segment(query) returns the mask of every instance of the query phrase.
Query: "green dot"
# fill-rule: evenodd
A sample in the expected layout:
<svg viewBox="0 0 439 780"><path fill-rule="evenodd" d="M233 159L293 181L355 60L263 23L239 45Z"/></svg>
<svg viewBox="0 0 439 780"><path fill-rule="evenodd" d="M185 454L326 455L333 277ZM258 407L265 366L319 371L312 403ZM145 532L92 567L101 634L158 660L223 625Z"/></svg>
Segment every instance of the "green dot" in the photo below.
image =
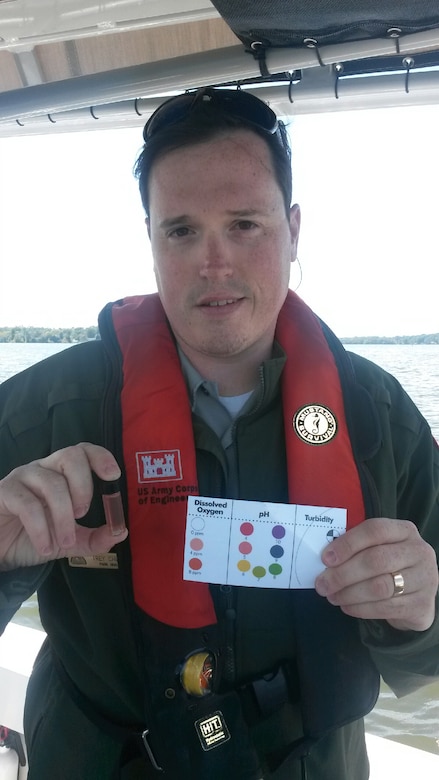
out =
<svg viewBox="0 0 439 780"><path fill-rule="evenodd" d="M260 566L255 566L252 571L253 575L258 579L259 579L263 578L266 574L266 570L264 567Z"/></svg>
<svg viewBox="0 0 439 780"><path fill-rule="evenodd" d="M269 573L275 576L281 574L282 570L282 566L277 563L274 563L269 566Z"/></svg>

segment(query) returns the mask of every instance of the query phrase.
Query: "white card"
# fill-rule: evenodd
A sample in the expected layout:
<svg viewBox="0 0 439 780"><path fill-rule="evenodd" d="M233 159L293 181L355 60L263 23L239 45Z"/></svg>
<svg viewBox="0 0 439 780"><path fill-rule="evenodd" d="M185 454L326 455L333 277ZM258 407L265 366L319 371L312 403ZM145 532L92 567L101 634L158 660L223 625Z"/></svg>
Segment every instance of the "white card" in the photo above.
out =
<svg viewBox="0 0 439 780"><path fill-rule="evenodd" d="M320 507L195 496L188 496L183 578L189 581L269 588L313 588L316 577L325 569L320 554L330 541L346 531L346 509Z"/></svg>

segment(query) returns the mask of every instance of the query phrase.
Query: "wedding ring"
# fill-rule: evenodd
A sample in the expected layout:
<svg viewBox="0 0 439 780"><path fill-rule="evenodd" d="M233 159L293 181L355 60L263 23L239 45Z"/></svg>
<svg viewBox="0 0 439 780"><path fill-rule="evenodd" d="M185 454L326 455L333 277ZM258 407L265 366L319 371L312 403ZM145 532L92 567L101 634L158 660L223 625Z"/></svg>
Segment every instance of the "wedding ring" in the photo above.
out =
<svg viewBox="0 0 439 780"><path fill-rule="evenodd" d="M398 596L404 594L405 584L404 579L402 573L396 572L398 573L391 573L393 580L394 586L394 590L392 596Z"/></svg>

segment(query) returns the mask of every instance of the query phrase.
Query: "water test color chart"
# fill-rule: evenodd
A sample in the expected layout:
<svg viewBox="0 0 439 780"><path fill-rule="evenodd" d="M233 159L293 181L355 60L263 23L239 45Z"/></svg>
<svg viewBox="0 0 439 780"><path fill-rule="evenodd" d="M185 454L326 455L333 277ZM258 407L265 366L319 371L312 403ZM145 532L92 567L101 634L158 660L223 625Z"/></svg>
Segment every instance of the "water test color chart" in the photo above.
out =
<svg viewBox="0 0 439 780"><path fill-rule="evenodd" d="M192 496L188 499L183 576L185 580L252 587L277 588L312 588L316 578L324 569L320 556L325 546L334 538L346 531L346 509L247 501L196 496Z"/></svg>

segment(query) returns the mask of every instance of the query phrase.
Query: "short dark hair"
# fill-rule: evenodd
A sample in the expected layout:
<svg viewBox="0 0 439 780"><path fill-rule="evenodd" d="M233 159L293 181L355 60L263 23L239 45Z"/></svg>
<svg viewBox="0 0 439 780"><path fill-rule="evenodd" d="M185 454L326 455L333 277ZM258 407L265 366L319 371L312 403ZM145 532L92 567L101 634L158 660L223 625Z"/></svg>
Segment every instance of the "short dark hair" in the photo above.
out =
<svg viewBox="0 0 439 780"><path fill-rule="evenodd" d="M147 216L149 216L149 178L154 163L171 151L208 141L231 130L247 129L264 139L270 151L276 180L281 190L288 217L292 196L291 150L286 128L283 122L277 120L275 132L269 131L252 121L229 111L223 101L213 101L195 100L182 117L169 123L163 122L155 132L149 134L148 129L151 119L145 126L144 133L145 143L134 165L134 174L138 180L142 203ZM212 88L207 88L196 92L207 92L211 95L221 92ZM259 99L252 96L253 100L262 103ZM250 97L248 93L244 93L246 98Z"/></svg>

